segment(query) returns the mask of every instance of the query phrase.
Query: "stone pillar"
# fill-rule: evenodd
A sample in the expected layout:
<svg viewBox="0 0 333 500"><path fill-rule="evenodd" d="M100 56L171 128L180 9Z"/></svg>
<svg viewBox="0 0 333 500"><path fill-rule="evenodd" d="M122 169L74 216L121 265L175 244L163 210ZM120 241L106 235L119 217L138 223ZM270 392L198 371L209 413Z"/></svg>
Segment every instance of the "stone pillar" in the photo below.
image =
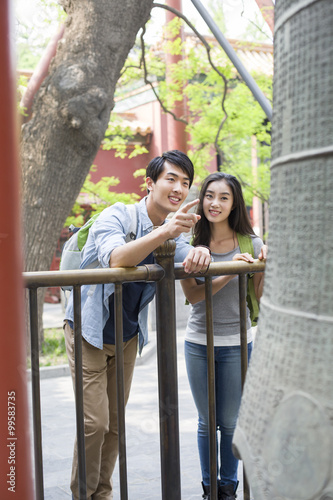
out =
<svg viewBox="0 0 333 500"><path fill-rule="evenodd" d="M333 300L333 146L333 93L332 49L333 45L333 3L329 0L310 2L299 0L281 0L275 3L274 76L270 218L268 244L269 248L263 296L261 300L258 330L247 377L237 426L234 437L235 451L244 461L254 500L333 500Z"/></svg>

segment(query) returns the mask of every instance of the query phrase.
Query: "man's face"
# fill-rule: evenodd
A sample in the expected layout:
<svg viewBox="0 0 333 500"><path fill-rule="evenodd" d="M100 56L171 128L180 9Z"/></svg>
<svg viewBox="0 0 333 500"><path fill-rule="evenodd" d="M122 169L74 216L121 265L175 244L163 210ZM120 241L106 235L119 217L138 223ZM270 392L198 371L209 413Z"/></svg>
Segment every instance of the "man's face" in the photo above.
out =
<svg viewBox="0 0 333 500"><path fill-rule="evenodd" d="M189 193L190 184L190 180L187 174L179 167L166 161L164 164L164 169L155 183L149 176L146 180L147 187L149 190L149 196L157 211L163 211L166 215L171 212L176 212L184 201Z"/></svg>

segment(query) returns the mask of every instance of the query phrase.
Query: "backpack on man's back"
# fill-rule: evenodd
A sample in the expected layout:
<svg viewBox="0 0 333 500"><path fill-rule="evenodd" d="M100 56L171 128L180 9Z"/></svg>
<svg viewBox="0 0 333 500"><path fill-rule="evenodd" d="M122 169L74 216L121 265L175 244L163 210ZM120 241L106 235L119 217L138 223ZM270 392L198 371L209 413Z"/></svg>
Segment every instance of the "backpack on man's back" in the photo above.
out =
<svg viewBox="0 0 333 500"><path fill-rule="evenodd" d="M86 243L90 229L102 212L100 212L92 217L80 228L73 226L73 225L69 227L73 234L63 246L59 270L63 271L70 270L75 270L80 268L81 258L82 252ZM131 221L129 229L125 239L128 242L136 238L137 226L137 204L133 204L131 205L126 205L128 211L131 218ZM99 267L99 262L97 258L96 260L85 267L85 269L93 269ZM71 290L73 286L63 286L62 290Z"/></svg>

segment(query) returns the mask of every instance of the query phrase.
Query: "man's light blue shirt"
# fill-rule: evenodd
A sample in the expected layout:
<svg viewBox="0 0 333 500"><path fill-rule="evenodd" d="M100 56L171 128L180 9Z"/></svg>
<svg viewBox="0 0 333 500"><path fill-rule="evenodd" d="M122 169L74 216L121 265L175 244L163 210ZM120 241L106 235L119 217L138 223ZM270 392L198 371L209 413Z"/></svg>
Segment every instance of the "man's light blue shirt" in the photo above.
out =
<svg viewBox="0 0 333 500"><path fill-rule="evenodd" d="M80 268L84 268L98 259L99 267L108 268L111 254L114 249L126 243L125 239L131 225L131 217L125 204L118 202L104 210L94 223L90 229L87 241L82 252ZM100 285L83 285L81 289L82 335L86 341L99 349L103 349L103 330L109 315L109 298L114 292L114 283ZM139 354L143 347L148 341L148 305L155 295L155 283L147 283L143 291L140 302L138 322L139 326ZM145 196L137 205L137 227L136 238L140 238L152 231L153 225L147 213ZM175 262L182 262L192 248L182 235L175 239L176 244ZM73 299L73 293L71 293L66 310L65 319L74 322Z"/></svg>

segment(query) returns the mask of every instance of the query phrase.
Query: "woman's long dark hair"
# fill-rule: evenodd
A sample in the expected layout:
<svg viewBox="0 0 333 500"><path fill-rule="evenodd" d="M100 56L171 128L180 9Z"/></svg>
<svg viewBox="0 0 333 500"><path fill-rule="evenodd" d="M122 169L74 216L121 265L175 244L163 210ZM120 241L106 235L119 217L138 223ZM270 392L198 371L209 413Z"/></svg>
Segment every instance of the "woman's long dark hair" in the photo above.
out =
<svg viewBox="0 0 333 500"><path fill-rule="evenodd" d="M203 212L203 201L208 187L211 182L224 180L232 190L233 198L233 207L228 219L231 229L243 235L255 235L247 212L241 186L236 177L232 175L220 172L216 172L209 175L203 182L199 197L200 201L197 208L197 213L202 217L195 226L195 232L193 240L193 245L200 245L200 244L208 246L210 245L211 235L210 224Z"/></svg>

